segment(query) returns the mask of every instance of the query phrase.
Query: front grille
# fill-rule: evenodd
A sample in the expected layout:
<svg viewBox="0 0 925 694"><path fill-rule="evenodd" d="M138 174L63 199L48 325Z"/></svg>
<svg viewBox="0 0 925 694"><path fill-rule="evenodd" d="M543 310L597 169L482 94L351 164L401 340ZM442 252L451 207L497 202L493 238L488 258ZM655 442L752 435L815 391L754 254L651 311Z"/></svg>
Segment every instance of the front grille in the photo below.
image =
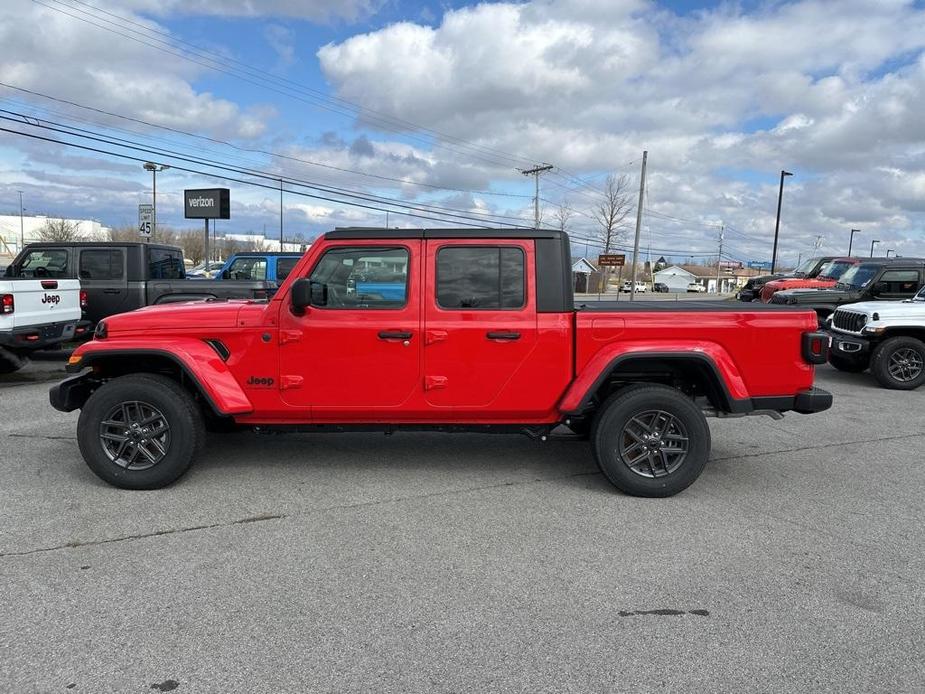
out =
<svg viewBox="0 0 925 694"><path fill-rule="evenodd" d="M849 332L860 333L867 321L867 318L865 314L840 309L835 311L833 318L833 325L835 328Z"/></svg>

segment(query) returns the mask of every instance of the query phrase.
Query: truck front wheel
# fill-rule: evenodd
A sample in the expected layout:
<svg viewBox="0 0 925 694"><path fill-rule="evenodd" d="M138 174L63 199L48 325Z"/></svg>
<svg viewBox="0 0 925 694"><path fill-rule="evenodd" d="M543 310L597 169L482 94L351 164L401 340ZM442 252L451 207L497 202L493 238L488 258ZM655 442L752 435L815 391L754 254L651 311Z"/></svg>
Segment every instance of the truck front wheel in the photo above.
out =
<svg viewBox="0 0 925 694"><path fill-rule="evenodd" d="M905 390L912 390L925 383L925 343L915 338L899 336L885 340L875 349L871 357L870 370L880 384L885 388Z"/></svg>
<svg viewBox="0 0 925 694"><path fill-rule="evenodd" d="M595 420L591 435L596 460L602 472L615 487L630 495L648 497L666 497L679 493L693 483L703 471L711 448L710 431L702 411L692 400L676 389L661 385L642 385L630 387L613 395L604 403Z"/></svg>
<svg viewBox="0 0 925 694"><path fill-rule="evenodd" d="M169 485L185 473L204 444L205 434L202 413L190 394L169 378L152 374L139 374L116 378L96 390L83 406L78 423L78 443L83 458L94 473L109 484L126 489L156 489Z"/></svg>

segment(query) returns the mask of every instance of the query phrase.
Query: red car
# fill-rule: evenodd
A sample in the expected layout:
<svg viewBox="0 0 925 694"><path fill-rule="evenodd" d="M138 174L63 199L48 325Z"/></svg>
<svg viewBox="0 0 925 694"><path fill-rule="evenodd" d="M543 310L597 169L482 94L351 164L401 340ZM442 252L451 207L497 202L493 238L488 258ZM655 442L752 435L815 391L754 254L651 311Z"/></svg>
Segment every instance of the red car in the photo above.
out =
<svg viewBox="0 0 925 694"><path fill-rule="evenodd" d="M796 277L783 278L766 283L760 290L760 300L764 303L770 303L775 292L785 290L803 288L828 288L833 287L845 272L859 263L861 259L850 257L839 257L841 258L822 259L826 262L819 263L817 259L812 259L803 264L801 268L809 267L806 263L812 263L816 266L801 274L799 267L795 273Z"/></svg>
<svg viewBox="0 0 925 694"><path fill-rule="evenodd" d="M272 299L187 303L145 308L102 320L92 341L75 350L68 370L81 373L51 389L51 404L62 412L81 408L77 443L86 462L99 477L116 486L137 489L161 488L182 476L202 449L206 430L248 427L262 431L416 430L521 433L544 441L568 428L572 438L590 438L600 469L618 489L640 496L667 496L683 490L701 474L711 449L706 416L816 412L831 407L831 394L813 387L814 364L826 362L828 342L811 310L712 302L594 302L574 308L568 236L558 231L494 229L343 229L326 234L311 246ZM363 276L387 278L365 286Z"/></svg>

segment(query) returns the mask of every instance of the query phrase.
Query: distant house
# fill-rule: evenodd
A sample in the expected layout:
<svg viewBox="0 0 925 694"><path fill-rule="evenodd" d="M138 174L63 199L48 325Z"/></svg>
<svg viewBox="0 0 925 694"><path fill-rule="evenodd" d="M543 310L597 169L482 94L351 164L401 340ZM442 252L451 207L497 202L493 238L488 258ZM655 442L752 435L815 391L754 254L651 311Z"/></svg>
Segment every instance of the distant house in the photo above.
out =
<svg viewBox="0 0 925 694"><path fill-rule="evenodd" d="M696 283L704 287L707 293L716 293L718 272L716 267L696 265L671 265L654 273L654 281L666 284L671 292L686 292L689 284ZM737 277L721 268L719 274L719 293L731 293L737 285Z"/></svg>
<svg viewBox="0 0 925 694"><path fill-rule="evenodd" d="M581 257L574 261L572 265L572 272L575 273L589 274L598 272L597 267L592 262L585 258Z"/></svg>
<svg viewBox="0 0 925 694"><path fill-rule="evenodd" d="M572 269L573 285L574 291L580 293L592 293L601 289L602 276L599 270L592 262L585 258L573 259Z"/></svg>
<svg viewBox="0 0 925 694"><path fill-rule="evenodd" d="M669 264L665 257L661 256L655 261L654 266L654 271L657 272L667 268Z"/></svg>

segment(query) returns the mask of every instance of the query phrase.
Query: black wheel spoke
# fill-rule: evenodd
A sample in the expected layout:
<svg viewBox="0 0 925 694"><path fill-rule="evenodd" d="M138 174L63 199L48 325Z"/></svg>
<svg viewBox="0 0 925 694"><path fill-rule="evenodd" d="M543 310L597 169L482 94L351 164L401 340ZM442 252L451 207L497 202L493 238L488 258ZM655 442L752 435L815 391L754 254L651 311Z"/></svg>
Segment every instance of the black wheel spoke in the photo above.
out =
<svg viewBox="0 0 925 694"><path fill-rule="evenodd" d="M160 410L149 403L137 401L125 401L114 406L100 422L99 439L105 453L113 463L126 469L135 471L147 469L161 462L169 451L171 435L169 422Z"/></svg>
<svg viewBox="0 0 925 694"><path fill-rule="evenodd" d="M627 467L635 473L648 478L658 478L667 476L679 469L684 462L690 449L691 441L681 420L670 412L663 410L650 410L637 414L629 419L624 426L619 441L619 457Z"/></svg>

